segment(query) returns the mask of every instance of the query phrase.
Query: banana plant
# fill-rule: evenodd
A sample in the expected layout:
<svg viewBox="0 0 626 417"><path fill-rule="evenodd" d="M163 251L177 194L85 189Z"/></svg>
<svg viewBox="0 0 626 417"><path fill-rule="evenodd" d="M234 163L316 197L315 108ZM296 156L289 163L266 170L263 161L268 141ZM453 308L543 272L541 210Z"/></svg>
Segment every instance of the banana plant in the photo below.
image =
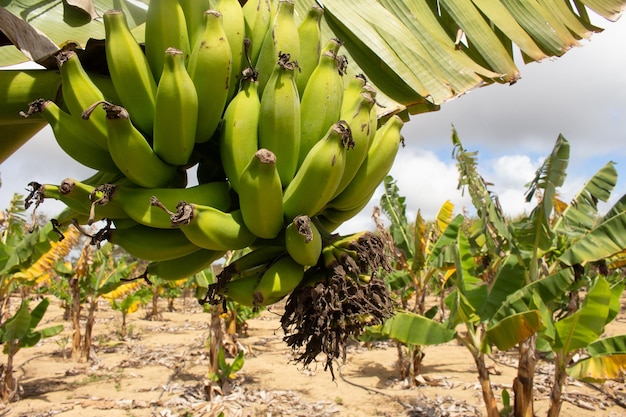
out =
<svg viewBox="0 0 626 417"><path fill-rule="evenodd" d="M106 295L112 298L116 295L115 290L127 283L121 279L127 279L135 268L135 264L127 262L124 256L117 258L112 257L113 246L108 243L104 245L97 251L88 243L83 246L80 256L65 275L69 282L70 291L72 300L72 321L73 325L72 356L73 360L85 361L90 359L93 329L95 324L95 313L97 309L99 300ZM81 311L85 302L87 306L87 319L84 326L84 333L80 321ZM131 282L135 285L140 285L142 282Z"/></svg>
<svg viewBox="0 0 626 417"><path fill-rule="evenodd" d="M400 377L408 379L410 386L415 385L416 379L421 373L421 366L424 355L424 346L442 343L453 339L454 332L432 322L427 332L421 334L420 339L415 339L416 335L411 332L411 328L420 317L433 318L438 312L436 307L426 311L426 297L432 288L438 289L443 306L444 287L452 265L451 260L446 261L445 256L439 256L435 267L429 257L433 247L441 244L439 240L452 220L453 206L449 201L443 204L434 222L428 226L418 211L414 225L409 224L406 213L405 197L400 196L398 186L392 176L387 176L384 181L384 192L380 200L380 208L390 221L388 233L381 221L377 221L377 227L383 236L388 236L392 271L385 276L385 283L399 296L401 309L383 325L369 328L361 340L386 338L393 338L399 345ZM404 361L404 347L406 346L408 361ZM443 314L443 307L438 311Z"/></svg>
<svg viewBox="0 0 626 417"><path fill-rule="evenodd" d="M122 315L122 321L120 331L120 337L122 340L126 340L128 333L127 317L138 310L141 305L144 305L152 299L153 295L152 291L144 286L141 287L132 292L126 292L123 286L116 290L122 290L125 294L121 297L111 298L111 307L115 310L119 311Z"/></svg>
<svg viewBox="0 0 626 417"><path fill-rule="evenodd" d="M560 135L551 153L538 170L526 193L527 200L531 201L536 194L540 194L537 205L528 216L515 221L508 221L494 211L496 198L485 199L486 203L476 207L478 212L487 213L483 237L484 242L502 242L491 247L506 255L493 281L488 282L488 296L477 313L486 326L485 336L479 349L488 352L493 345L504 351L517 345L519 360L517 376L513 382L515 397L514 416L534 416L532 400L533 379L536 362L536 349L552 352L555 362L555 376L548 415L554 417L560 413L561 393L568 367L574 355L598 339L605 325L614 318L624 284L617 278L611 287L605 279L606 269L599 273L592 264L624 250L623 241L612 237L619 234L619 227L608 228L604 223L614 217L612 225L620 222L621 202L597 222L597 202L608 200L617 180L617 173L612 163L605 164L585 185L569 206L558 200L558 187L563 186L569 155L569 143ZM596 240L605 241L592 256L580 248ZM578 292L587 287L585 300L581 303ZM486 196L485 192L479 193L469 187L470 194Z"/></svg>
<svg viewBox="0 0 626 417"><path fill-rule="evenodd" d="M5 315L10 299L10 294L21 286L34 284L37 277L51 268L55 261L65 256L59 249L68 249L72 247L60 243L57 235L50 224L40 226L36 223L30 225L24 214L25 209L22 196L16 193L5 213L6 213L0 244L0 321L5 319ZM26 231L32 228L32 234Z"/></svg>
<svg viewBox="0 0 626 417"><path fill-rule="evenodd" d="M449 279L455 284L446 299L449 315L446 325L451 330L463 325L466 331L453 334L471 353L476 363L488 417L500 416L485 363L485 355L495 348L503 351L516 348L519 361L517 376L513 382L514 401L513 412L515 416L533 416L534 412L532 392L537 349L551 353L555 363L555 374L549 416L554 417L560 412L561 394L566 375L601 380L621 375L624 362L624 336L600 339L603 329L617 314L624 283L618 272L610 274L608 269L622 267L626 246L623 237L624 196L603 216L598 216L598 202L608 200L617 180L617 173L612 163L605 164L584 186L569 206L558 199L558 189L564 182L569 154L569 143L561 136L529 185L527 195L530 202L539 193L538 203L529 215L513 221L504 216L497 199L477 170L476 153L466 151L453 130L453 141L459 174L459 186L467 188L476 209L477 218L466 228L461 214L454 218L430 253L430 259L438 259L442 249L452 250L455 256L454 274ZM404 334L396 330L397 336L409 340L414 334L429 335L427 328L433 324L426 316L401 316ZM572 365L576 353L583 353L584 360ZM581 302L580 292L588 295Z"/></svg>
<svg viewBox="0 0 626 417"><path fill-rule="evenodd" d="M324 10L321 26L323 39L335 37L343 41L351 75L364 73L380 93L376 98L384 107L380 117L401 112L407 120L410 115L439 109L441 104L477 87L495 83L514 83L521 77L516 62L516 49L521 50L524 63L558 57L602 29L592 24L592 13L613 22L619 18L626 0L579 0L571 4L564 2L535 2L521 6L516 2L507 0L462 2L451 0L435 2L423 0L381 0L366 2L359 0L317 0ZM102 62L104 30L100 17L108 8L122 9L129 19L129 24L138 40L142 40L148 0L136 1L90 0L75 2L9 0L0 7L0 33L0 67L30 60L41 64L46 70L0 71L0 118L5 129L10 129L14 134L4 136L0 163L45 124L35 117L25 124L18 114L24 104L38 98L54 99L57 95L59 82L54 55L70 39L91 71L105 73ZM298 16L305 16L310 4L309 0L294 0ZM26 87L12 83L13 78L21 78Z"/></svg>
<svg viewBox="0 0 626 417"><path fill-rule="evenodd" d="M0 325L0 344L3 344L3 352L7 357L6 364L3 365L0 383L0 399L4 403L16 400L18 393L17 381L13 375L13 363L15 355L23 348L29 348L35 346L42 339L53 336L61 332L63 328L63 325L58 325L36 330L48 307L49 303L49 299L45 298L30 312L28 308L30 300L24 299L14 315Z"/></svg>

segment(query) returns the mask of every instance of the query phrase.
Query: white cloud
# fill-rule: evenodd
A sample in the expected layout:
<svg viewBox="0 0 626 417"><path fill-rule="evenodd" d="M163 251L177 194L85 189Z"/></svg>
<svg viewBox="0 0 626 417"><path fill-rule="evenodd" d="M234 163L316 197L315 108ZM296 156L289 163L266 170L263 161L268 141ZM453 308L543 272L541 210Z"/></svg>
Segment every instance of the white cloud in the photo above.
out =
<svg viewBox="0 0 626 417"><path fill-rule="evenodd" d="M400 151L390 172L397 184L400 196L404 196L407 209L407 217L410 222L414 220L419 209L423 218L428 219L433 219L441 206L448 200L454 204L457 212L472 204L468 196L463 196L460 190L457 190L458 172L453 160L447 163L438 159L436 155L429 151L421 151L409 148L404 148ZM371 218L373 207L378 205L384 188L380 186L367 207L361 213L341 227L338 231L342 233L355 232L359 230L372 230L375 226Z"/></svg>

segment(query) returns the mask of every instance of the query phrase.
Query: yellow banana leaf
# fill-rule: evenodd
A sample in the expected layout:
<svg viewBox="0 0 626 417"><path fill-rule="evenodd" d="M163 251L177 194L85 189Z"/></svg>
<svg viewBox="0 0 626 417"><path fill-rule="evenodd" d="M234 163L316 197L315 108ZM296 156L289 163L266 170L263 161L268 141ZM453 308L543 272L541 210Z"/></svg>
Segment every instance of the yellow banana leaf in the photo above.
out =
<svg viewBox="0 0 626 417"><path fill-rule="evenodd" d="M13 279L20 279L26 281L35 281L39 283L44 281L50 277L49 272L53 269L56 264L65 258L76 244L81 236L80 231L73 227L64 232L65 239L55 242L50 242L50 249L26 269L13 275Z"/></svg>
<svg viewBox="0 0 626 417"><path fill-rule="evenodd" d="M448 199L439 209L436 216L436 220L440 233L443 233L451 222L452 222L454 209L454 204Z"/></svg>
<svg viewBox="0 0 626 417"><path fill-rule="evenodd" d="M532 310L512 315L505 318L487 329L483 343L482 349L485 350L492 344L498 347L501 351L505 351L522 342L535 333L543 329L544 327L538 310Z"/></svg>
<svg viewBox="0 0 626 417"><path fill-rule="evenodd" d="M111 291L107 293L102 295L105 298L110 300L121 299L137 290L137 289L143 285L143 281L138 280L136 281L131 281L120 285L116 287Z"/></svg>
<svg viewBox="0 0 626 417"><path fill-rule="evenodd" d="M609 380L621 380L626 373L626 353L586 358L577 362L572 366L567 369L568 375L572 377L583 381L600 383Z"/></svg>

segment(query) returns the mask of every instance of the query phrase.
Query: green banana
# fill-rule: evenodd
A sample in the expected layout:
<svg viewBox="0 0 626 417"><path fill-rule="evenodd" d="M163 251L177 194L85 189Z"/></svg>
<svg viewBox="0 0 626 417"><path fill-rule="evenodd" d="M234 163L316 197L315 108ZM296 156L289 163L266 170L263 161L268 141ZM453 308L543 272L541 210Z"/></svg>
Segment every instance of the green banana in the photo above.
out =
<svg viewBox="0 0 626 417"><path fill-rule="evenodd" d="M225 212L210 206L195 204L188 204L182 201L176 206L176 212L169 211L157 198L150 200L152 204L162 209L170 215L172 227L179 227L191 242L202 248L221 251L241 249L249 246L256 240L256 236L245 226L240 210Z"/></svg>
<svg viewBox="0 0 626 417"><path fill-rule="evenodd" d="M220 273L220 278L227 281L233 277L246 271L262 267L274 261L285 254L285 247L276 245L267 245L253 249L240 257L227 264Z"/></svg>
<svg viewBox="0 0 626 417"><path fill-rule="evenodd" d="M270 305L279 301L291 292L302 281L304 274L304 266L300 264L287 255L270 264L269 268L263 273L259 282L254 290L253 297L255 305Z"/></svg>
<svg viewBox="0 0 626 417"><path fill-rule="evenodd" d="M333 232L345 222L351 219L361 212L366 207L373 195L373 192L364 197L354 208L347 210L340 210L328 207L323 209L316 217L321 223L322 227L329 232Z"/></svg>
<svg viewBox="0 0 626 417"><path fill-rule="evenodd" d="M81 180L82 183L96 187L96 186L107 183L111 184L120 185L124 185L135 186L132 182L125 177L122 173L118 171L113 173L104 171L98 171L86 179Z"/></svg>
<svg viewBox="0 0 626 417"><path fill-rule="evenodd" d="M149 64L152 74L158 85L162 75L165 62L164 55L165 51L169 48L174 48L183 52L183 61L186 62L189 56L190 50L190 44L185 13L181 5L178 0L154 0L149 2L146 15L145 28L145 55Z"/></svg>
<svg viewBox="0 0 626 417"><path fill-rule="evenodd" d="M194 275L208 268L217 260L224 256L225 252L204 249L200 249L188 255L169 260L156 262L151 262L148 266L144 275L155 275L166 281L174 281Z"/></svg>
<svg viewBox="0 0 626 417"><path fill-rule="evenodd" d="M349 79L347 83L344 83L344 89L340 113L342 115L348 114L361 100L361 96L364 91L365 86L368 85L366 77L362 74L357 74Z"/></svg>
<svg viewBox="0 0 626 417"><path fill-rule="evenodd" d="M324 11L319 5L313 4L310 8L307 14L298 26L298 30L300 46L300 54L298 62L300 69L296 76L296 82L298 89L299 95L302 96L306 85L312 73L317 66L319 61L321 46L321 31L320 24Z"/></svg>
<svg viewBox="0 0 626 417"><path fill-rule="evenodd" d="M165 60L163 64L163 73L157 88L155 108L155 116L153 134L153 148L155 153L164 161L170 164L181 166L187 164L194 148L196 135L196 126L198 118L198 98L194 84L185 67L183 52L174 48L169 48L164 52Z"/></svg>
<svg viewBox="0 0 626 417"><path fill-rule="evenodd" d="M50 126L53 132L56 141L59 146L66 154L79 163L85 166L96 170L117 173L120 171L108 151L99 146L90 140L84 129L85 127L82 120L73 116L59 108L56 103L50 100L39 99L29 104L29 109L25 112L21 112L22 117L29 117L33 114L40 113Z"/></svg>
<svg viewBox="0 0 626 417"><path fill-rule="evenodd" d="M199 247L191 243L179 229L160 229L138 224L129 228L115 228L113 229L105 227L98 236L101 240L106 240L121 247L133 256L137 258L149 261L163 261L183 257L199 250Z"/></svg>
<svg viewBox="0 0 626 417"><path fill-rule="evenodd" d="M343 176L332 198L336 197L352 180L362 164L370 147L370 143L373 139L376 131L375 126L371 126L371 111L376 101L367 93L363 93L357 106L348 110L346 114L342 114L342 120L346 121L350 127L354 144L353 148L346 155L346 163Z"/></svg>
<svg viewBox="0 0 626 417"><path fill-rule="evenodd" d="M83 117L90 117L97 104L101 104L106 113L108 132L108 147L112 158L121 172L133 182L141 187L152 188L168 186L176 176L176 167L165 162L155 153L143 135L132 123L128 111L123 107L104 102L95 104L83 113Z"/></svg>
<svg viewBox="0 0 626 417"><path fill-rule="evenodd" d="M283 228L283 193L275 156L271 151L263 148L256 152L242 172L239 183L239 201L241 213L244 221L249 230L257 236L264 239L271 239L276 237Z"/></svg>
<svg viewBox="0 0 626 417"><path fill-rule="evenodd" d="M272 25L265 35L257 61L255 63L255 67L259 73L259 92L263 97L265 87L271 75L276 64L276 60L280 53L286 53L290 54L292 60L297 62L300 57L300 44L297 26L294 13L294 4L293 0L279 0L272 22Z"/></svg>
<svg viewBox="0 0 626 417"><path fill-rule="evenodd" d="M88 215L84 213L75 210L70 207L67 207L64 209L51 220L57 229L64 229L71 224L87 224L88 220Z"/></svg>
<svg viewBox="0 0 626 417"><path fill-rule="evenodd" d="M52 198L62 202L68 207L78 213L88 216L87 220L87 224L91 224L95 221L105 218L115 219L122 218L127 218L128 216L121 207L116 204L105 204L106 199L106 195L96 187L86 184L78 180L71 178L66 178L61 181L60 185L46 184L41 185L39 192L43 198Z"/></svg>
<svg viewBox="0 0 626 417"><path fill-rule="evenodd" d="M298 170L294 178L285 190L283 199L285 216L288 221L292 221L297 215L305 215L312 217L326 205L335 191L343 174L345 163L346 148L352 147L352 141L349 129L344 122L337 122L331 126L326 134L311 150Z"/></svg>
<svg viewBox="0 0 626 417"><path fill-rule="evenodd" d="M190 50L193 50L197 41L201 36L204 30L204 12L210 8L210 0L178 0L181 6L186 20L186 24L188 35Z"/></svg>
<svg viewBox="0 0 626 417"><path fill-rule="evenodd" d="M243 170L258 149L258 129L261 107L258 91L258 84L256 80L256 74L251 68L242 81L242 87L228 105L224 114L222 127L220 133L220 145L219 150L223 168L234 190L239 191L239 178Z"/></svg>
<svg viewBox="0 0 626 417"><path fill-rule="evenodd" d="M322 248L322 237L318 229L308 216L296 216L292 222L286 227L285 234L285 245L288 253L295 261L304 266L312 266L316 264L321 254Z"/></svg>
<svg viewBox="0 0 626 417"><path fill-rule="evenodd" d="M256 62L264 39L266 34L270 28L274 12L273 7L272 0L248 0L243 7L244 18L246 33L246 38L250 39L251 43L249 54L250 62Z"/></svg>
<svg viewBox="0 0 626 417"><path fill-rule="evenodd" d="M228 91L227 101L230 101L237 91L241 77L241 71L244 60L244 49L245 27L244 14L242 8L238 0L219 0L217 4L216 9L223 15L223 25L231 51L232 59L230 70L229 84Z"/></svg>
<svg viewBox="0 0 626 417"><path fill-rule="evenodd" d="M51 184L41 184L34 182L28 184L33 188L31 192L31 196L34 196L34 202L38 205L47 199L52 199L63 202L69 210L86 217L89 215L89 205L86 205L83 200L71 198L72 196L66 199L66 197L60 192L61 185ZM26 208L30 207L31 202L27 198ZM64 213L64 218L69 218L71 213Z"/></svg>
<svg viewBox="0 0 626 417"><path fill-rule="evenodd" d="M336 53L342 43L334 39L328 42L334 47L321 54L319 62L310 77L301 98L301 141L299 155L299 165L303 161L315 143L323 137L331 125L339 120L343 93L343 80Z"/></svg>
<svg viewBox="0 0 626 417"><path fill-rule="evenodd" d="M255 301L254 294L255 290L261 279L263 270L256 270L244 273L234 279L230 280L217 288L217 293L232 301L234 301L241 305L249 307L258 307L261 305Z"/></svg>
<svg viewBox="0 0 626 417"><path fill-rule="evenodd" d="M144 133L148 135L152 134L157 86L146 57L130 30L123 12L119 10L108 10L103 16L106 37L105 48L108 69L114 86L123 106L127 109L132 118L132 122Z"/></svg>
<svg viewBox="0 0 626 417"><path fill-rule="evenodd" d="M363 204L367 203L377 188L391 168L403 139L402 140L401 130L403 123L399 116L394 115L383 125L377 130L373 139L372 144L363 162L353 178L343 191L328 203L327 207L344 211L350 211Z"/></svg>
<svg viewBox="0 0 626 417"><path fill-rule="evenodd" d="M170 217L159 208L150 204L153 196L166 206L174 206L181 201L192 201L198 204L214 207L219 210L225 211L229 210L232 203L229 186L226 181L201 184L187 188L142 188L116 187L111 194L111 201L120 206L128 216L138 223L155 228L163 228L167 229L172 227Z"/></svg>
<svg viewBox="0 0 626 417"><path fill-rule="evenodd" d="M286 187L292 180L297 170L301 132L300 113L301 115L300 102L294 77L295 68L297 64L290 60L290 54L282 54L279 59L261 99L261 105L258 136L259 148L266 148L275 154L276 158L278 171L282 185Z"/></svg>
<svg viewBox="0 0 626 417"><path fill-rule="evenodd" d="M63 102L72 116L81 119L82 112L92 104L99 101L105 100L104 94L92 80L83 68L78 56L74 51L69 51L62 50L56 56L56 60L60 71L62 82L61 87ZM99 114L87 121L83 121L81 125L90 141L107 151L107 131L106 122L104 114Z"/></svg>
<svg viewBox="0 0 626 417"><path fill-rule="evenodd" d="M196 131L196 142L202 143L209 140L217 128L226 104L229 92L230 76L233 59L231 50L224 27L222 14L214 10L207 10L205 14L205 29L199 41L197 41L188 63L188 72L195 86L198 98L198 115Z"/></svg>

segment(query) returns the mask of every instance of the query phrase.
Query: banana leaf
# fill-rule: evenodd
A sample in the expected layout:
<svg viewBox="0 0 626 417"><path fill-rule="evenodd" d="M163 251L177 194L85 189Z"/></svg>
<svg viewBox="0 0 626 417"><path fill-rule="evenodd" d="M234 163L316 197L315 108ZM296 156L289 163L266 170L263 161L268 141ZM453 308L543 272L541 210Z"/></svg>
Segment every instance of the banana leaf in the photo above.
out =
<svg viewBox="0 0 626 417"><path fill-rule="evenodd" d="M50 55L55 52L51 45L61 46L67 43L74 43L80 48L85 48L89 39L104 39L104 27L99 17L108 9L120 9L125 12L131 29L139 26L145 22L145 17L148 1L108 0L57 1L53 0L12 0L3 2L1 9L12 14L36 29L40 33L30 33L26 37L24 31L13 25L9 26L7 20L0 22L0 45L8 45L0 48L0 66L7 66L31 60L51 69L57 68L54 60L50 59ZM36 43L47 44L46 48L39 51L32 50ZM142 31L133 32L138 36L139 40L144 40ZM28 52L25 56L21 51Z"/></svg>
<svg viewBox="0 0 626 417"><path fill-rule="evenodd" d="M613 321L621 311L621 296L624 291L626 287L626 282L622 281L611 285L611 301L609 307L609 313L606 322L609 323Z"/></svg>
<svg viewBox="0 0 626 417"><path fill-rule="evenodd" d="M446 200L439 209L435 218L439 231L443 233L447 228L453 220L454 204L450 200Z"/></svg>
<svg viewBox="0 0 626 417"><path fill-rule="evenodd" d="M603 331L608 317L611 298L611 291L608 283L604 278L600 277L590 289L582 305L579 310L567 317L555 323L556 335L556 339L554 345L555 349L567 354L578 349L584 348L596 341Z"/></svg>
<svg viewBox="0 0 626 417"><path fill-rule="evenodd" d="M427 259L428 264L434 267L443 267L443 262L442 255L446 247L448 247L455 244L459 233L460 228L465 219L463 215L458 214L448 225L432 247Z"/></svg>
<svg viewBox="0 0 626 417"><path fill-rule="evenodd" d="M530 202L535 194L540 190L542 191L541 199L528 218L521 222L516 231L517 240L522 248L535 251L539 249L546 251L551 247L554 237L554 232L551 226L551 217L553 209L553 201L556 195L556 189L564 184L570 149L569 142L560 134L551 153L537 171L533 180L529 183L525 201Z"/></svg>
<svg viewBox="0 0 626 417"><path fill-rule="evenodd" d="M423 270L426 265L426 257L429 250L429 234L430 228L427 228L426 222L421 214L421 210L418 209L413 229L414 233L413 244L414 249L413 258L411 264L411 268L413 272L417 272Z"/></svg>
<svg viewBox="0 0 626 417"><path fill-rule="evenodd" d="M592 356L579 361L566 369L567 374L572 377L586 382L599 383L609 380L621 380L626 370L626 353L601 356Z"/></svg>
<svg viewBox="0 0 626 417"><path fill-rule="evenodd" d="M446 343L454 339L456 332L440 323L423 316L410 312L400 311L384 323L380 329L382 335L395 339L404 344L415 345L434 345Z"/></svg>
<svg viewBox="0 0 626 417"><path fill-rule="evenodd" d="M518 258L512 255L508 255L497 272L490 286L489 293L483 304L483 308L479 312L480 316L485 320L491 319L505 301L509 295L513 294L525 285L527 277L527 270L524 266L520 264Z"/></svg>
<svg viewBox="0 0 626 417"><path fill-rule="evenodd" d="M568 265L572 265L584 262L592 262L602 260L626 250L626 212L622 212L601 223L570 246L558 259Z"/></svg>
<svg viewBox="0 0 626 417"><path fill-rule="evenodd" d="M34 330L40 322L47 309L50 300L44 297L32 311L28 311L28 305L30 300L23 300L19 308L14 315L4 322L0 327L0 342L5 344L3 350L4 354L14 354L22 348L27 348L36 345L41 339L55 335L62 331L63 327L61 324L36 331Z"/></svg>
<svg viewBox="0 0 626 417"><path fill-rule="evenodd" d="M597 220L598 206L598 201L607 202L617 182L618 173L615 167L615 163L611 161L606 164L589 180L585 184L582 189L573 199L555 225L553 230L557 233L562 233L575 238L587 232L592 229Z"/></svg>
<svg viewBox="0 0 626 417"><path fill-rule="evenodd" d="M447 0L437 3L427 0L317 0L325 10L323 25L323 37L336 36L343 40L349 56L354 62L355 72L364 72L381 91L403 107L420 111L426 108L435 109L442 103L477 87L494 82L513 82L519 78L519 71L514 61L514 44L521 50L526 61L537 61L562 54L600 29L590 23L589 11L611 20L618 20L626 0L580 0L576 8L568 7L560 1L520 2L513 0ZM44 34L57 46L69 41L85 47L89 39L103 39L102 23L97 17L107 10L114 8L122 9L128 17L131 28L139 28L136 33L140 39L148 0L75 0L62 2L50 0L6 0L2 7ZM22 49L27 40L18 37L13 28L2 25L0 29L5 34L0 43L9 46L0 50L0 66L12 64L26 60L12 44ZM296 10L301 17L311 5L310 0L296 0ZM458 37L459 29L467 40L466 44Z"/></svg>
<svg viewBox="0 0 626 417"><path fill-rule="evenodd" d="M624 211L626 211L626 194L624 194L606 213L602 218L600 222L598 223L601 223L607 220L618 215Z"/></svg>
<svg viewBox="0 0 626 417"><path fill-rule="evenodd" d="M533 282L510 294L498 309L493 315L493 320L497 322L512 314L528 311L533 300L533 296L536 294L542 302L548 305L553 302L558 300L563 296L574 281L574 275L571 268L567 268L561 270L556 273Z"/></svg>
<svg viewBox="0 0 626 417"><path fill-rule="evenodd" d="M485 335L482 341L481 351L487 351L492 344L498 347L499 350L505 351L513 347L544 328L539 310L531 310L509 316L487 328Z"/></svg>
<svg viewBox="0 0 626 417"><path fill-rule="evenodd" d="M614 354L626 354L626 334L602 338L588 345L586 349L587 353L592 356L600 356Z"/></svg>
<svg viewBox="0 0 626 417"><path fill-rule="evenodd" d="M617 20L626 5L626 0L578 0L571 6L559 0L547 0L540 2L521 2L514 0L443 0L436 2L429 0L316 0L325 10L322 23L323 38L338 37L343 41L345 53L350 61L349 74L364 73L380 93L379 102L385 106L381 116L397 113L405 115L437 110L441 104L476 88L493 83L512 83L520 78L515 51L519 48L526 63L560 55L601 29L591 24L589 13L594 13L610 20ZM104 39L104 28L100 16L108 9L116 8L125 11L137 40L142 41L148 0L4 0L1 7L0 33L0 54L0 67L32 60L52 69L56 67L51 55L56 47L70 44L89 49L91 45L101 55L100 45L92 40ZM310 4L311 0L295 0L297 12L303 17ZM31 25L36 31L25 28Z"/></svg>
<svg viewBox="0 0 626 417"><path fill-rule="evenodd" d="M459 183L458 188L465 187L471 198L479 219L475 224L476 228L472 234L473 238L482 240L491 253L502 253L513 240L505 217L496 195L489 190L489 185L479 173L477 167L477 152L469 152L463 147L457 132L453 128L452 141L454 147L453 154L457 162L457 168L459 172Z"/></svg>
<svg viewBox="0 0 626 417"><path fill-rule="evenodd" d="M397 183L389 174L383 181L384 187L384 192L380 199L380 206L382 210L390 220L389 232L393 239L394 245L403 252L406 259L412 259L415 254L415 247L408 221L406 215L406 208L405 197L400 195Z"/></svg>

